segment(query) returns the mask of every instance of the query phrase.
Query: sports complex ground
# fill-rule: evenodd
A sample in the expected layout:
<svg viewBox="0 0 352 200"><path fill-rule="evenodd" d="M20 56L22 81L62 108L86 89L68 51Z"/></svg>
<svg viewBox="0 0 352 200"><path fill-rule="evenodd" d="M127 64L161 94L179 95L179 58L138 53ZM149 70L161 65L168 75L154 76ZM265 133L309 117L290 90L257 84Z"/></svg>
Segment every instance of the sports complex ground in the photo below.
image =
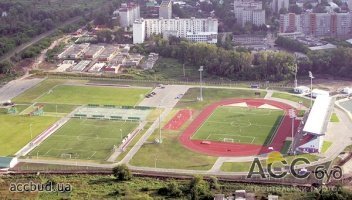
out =
<svg viewBox="0 0 352 200"><path fill-rule="evenodd" d="M204 101L196 101L199 94L199 88L191 87L183 96L167 116L161 120L162 143L156 143L160 133L159 129L155 128L151 135L132 158L129 163L136 166L206 170L211 168L219 156L249 156L267 153L270 146L278 152L282 149L286 140L291 134L291 121L287 115L287 110L291 108L288 104L263 99L267 92L254 90L246 89L203 88ZM120 145L123 137L134 131L140 122L125 120L110 120L98 118L93 119L81 118L72 118L72 112L77 113L77 110L95 115L95 111L89 108L89 104L105 109L115 109L108 113L123 115L124 109L120 106L131 107L138 105L151 90L151 88L142 87L108 86L85 84L89 81L75 80L47 79L13 99L19 112L15 115L0 113L1 118L0 125L6 121L10 131L0 136L0 147L10 143L4 141L9 140L14 143L5 149L0 149L0 155L13 155L26 144L46 130L51 128L60 119L67 117L68 121L27 155L27 158L52 159L66 160L71 159L93 162L105 162L112 153L115 147ZM147 120L147 130L163 111L163 108L153 109L140 120ZM43 105L43 116L27 116L40 105ZM125 115L141 115L134 109L127 109ZM143 130L130 144L135 145L145 132ZM121 161L127 152L123 152L115 161ZM17 128L16 123L21 124Z"/></svg>
<svg viewBox="0 0 352 200"><path fill-rule="evenodd" d="M218 156L246 156L257 155L269 152L273 150L280 151L284 144L287 137L290 137L291 124L291 120L288 115L288 111L291 107L285 104L274 101L261 99L242 99L232 99L216 102L206 107L190 125L186 129L180 137L180 142L188 148L211 155ZM241 107L235 109L236 105ZM299 124L296 121L296 126Z"/></svg>
<svg viewBox="0 0 352 200"><path fill-rule="evenodd" d="M29 156L49 157L56 158L66 158L86 160L106 160L113 150L115 144L117 146L121 144L122 140L127 134L132 132L139 124L136 122L117 121L107 120L82 119L72 119L47 139L39 146L30 153Z"/></svg>
<svg viewBox="0 0 352 200"><path fill-rule="evenodd" d="M145 94L149 92L151 88L142 87L138 88L112 87L95 86L85 85L86 81L74 81L55 79L47 79L11 100L17 104L18 111L17 114L7 114L4 108L0 115L0 155L3 156L13 155L29 142L36 139L42 133L54 127L60 118L67 116L75 109L81 106L89 104L116 106L134 106L143 99ZM29 157L53 158L68 159L66 158L89 160L94 160L103 161L111 154L114 147L120 145L123 138L130 133L137 127L139 123L131 120L125 120L121 121L115 120L89 119L76 119L72 118L58 130L49 137L33 151L29 153ZM42 105L43 113L37 116L29 116L32 111L36 109L38 105ZM126 109L125 113L131 113L131 110Z"/></svg>

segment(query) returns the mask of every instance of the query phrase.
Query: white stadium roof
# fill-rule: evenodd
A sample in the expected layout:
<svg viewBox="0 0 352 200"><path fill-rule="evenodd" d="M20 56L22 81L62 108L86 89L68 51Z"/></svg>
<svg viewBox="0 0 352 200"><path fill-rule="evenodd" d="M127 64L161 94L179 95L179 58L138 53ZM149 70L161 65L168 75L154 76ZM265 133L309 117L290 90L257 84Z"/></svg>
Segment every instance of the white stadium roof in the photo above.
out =
<svg viewBox="0 0 352 200"><path fill-rule="evenodd" d="M330 109L332 102L332 97L322 95L318 95L312 107L307 120L303 129L304 132L310 133L318 135L322 135L325 134L326 126L327 128L327 122L329 121L330 113Z"/></svg>

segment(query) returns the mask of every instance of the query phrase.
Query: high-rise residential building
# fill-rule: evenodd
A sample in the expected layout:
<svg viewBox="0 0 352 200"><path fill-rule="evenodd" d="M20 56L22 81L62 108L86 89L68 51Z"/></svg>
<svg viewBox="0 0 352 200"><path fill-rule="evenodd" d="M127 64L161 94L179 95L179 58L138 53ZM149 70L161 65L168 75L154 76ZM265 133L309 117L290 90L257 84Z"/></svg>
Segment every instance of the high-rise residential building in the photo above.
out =
<svg viewBox="0 0 352 200"><path fill-rule="evenodd" d="M234 13L238 24L242 25L243 26L247 23L249 23L257 25L261 25L265 24L265 10L262 9L262 2L258 1L248 0L235 0L234 3Z"/></svg>
<svg viewBox="0 0 352 200"><path fill-rule="evenodd" d="M272 3L272 9L274 13L279 13L281 9L285 8L287 11L289 7L289 0L273 0Z"/></svg>
<svg viewBox="0 0 352 200"><path fill-rule="evenodd" d="M159 18L169 19L172 18L172 1L170 0L163 0L160 5L159 10Z"/></svg>
<svg viewBox="0 0 352 200"><path fill-rule="evenodd" d="M280 33L289 33L300 32L304 34L319 37L342 37L351 36L352 30L352 13L313 13L308 12L301 14L296 14L292 13L280 15L280 30L279 28Z"/></svg>
<svg viewBox="0 0 352 200"><path fill-rule="evenodd" d="M140 7L138 4L132 3L123 3L120 8L118 14L119 12L120 22L120 26L124 28L127 27L131 26L135 20L140 18Z"/></svg>
<svg viewBox="0 0 352 200"><path fill-rule="evenodd" d="M145 21L142 19L137 19L133 24L133 43L135 44L139 44L144 42L145 38Z"/></svg>
<svg viewBox="0 0 352 200"><path fill-rule="evenodd" d="M158 18L160 19L145 19L137 20L133 25L133 34L136 40L134 38L134 43L141 43L143 38L142 34L147 38L154 34L161 34L165 37L172 35L178 37L182 37L187 38L193 41L202 41L210 43L216 43L217 40L213 38L217 38L218 30L218 20L211 18L202 18L200 19L192 17L193 18L182 19L178 18L168 19ZM143 21L144 23L140 22Z"/></svg>

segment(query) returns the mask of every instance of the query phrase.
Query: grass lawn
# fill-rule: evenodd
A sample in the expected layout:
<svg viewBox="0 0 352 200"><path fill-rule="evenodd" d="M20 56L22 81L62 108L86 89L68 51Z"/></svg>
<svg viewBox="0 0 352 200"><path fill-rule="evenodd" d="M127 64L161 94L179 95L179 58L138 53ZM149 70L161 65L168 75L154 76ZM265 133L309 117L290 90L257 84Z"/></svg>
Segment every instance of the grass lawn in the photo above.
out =
<svg viewBox="0 0 352 200"><path fill-rule="evenodd" d="M252 162L224 162L220 169L221 171L228 172L248 172L251 166Z"/></svg>
<svg viewBox="0 0 352 200"><path fill-rule="evenodd" d="M290 146L291 146L292 141L285 141L283 146L281 150L280 151L281 154L287 154Z"/></svg>
<svg viewBox="0 0 352 200"><path fill-rule="evenodd" d="M282 110L258 109L251 109L238 107L224 106L216 109L208 119L198 130L192 137L192 139L203 140L224 141L224 138L229 139L225 141L234 142L263 145L275 132L280 124L282 118L284 113Z"/></svg>
<svg viewBox="0 0 352 200"><path fill-rule="evenodd" d="M39 146L32 151L29 155L36 156L38 151L39 157L69 158L68 154L70 154L72 159L95 160L103 161L109 157L112 151L114 144L118 146L121 142L121 132L122 134L122 138L134 130L138 125L138 123L134 122L112 121L108 120L72 119L52 135ZM67 154L64 157L63 154Z"/></svg>
<svg viewBox="0 0 352 200"><path fill-rule="evenodd" d="M40 102L49 103L56 104L54 103L63 104L72 104L76 105L83 104L91 104L114 105L134 105L144 98L145 94L151 90L149 89L142 89L122 88L104 87L82 86L78 86L60 85L56 87L51 91L45 94L35 101Z"/></svg>
<svg viewBox="0 0 352 200"><path fill-rule="evenodd" d="M259 96L255 96L255 94L256 90L234 89L229 89L207 88L203 88L203 102L197 101L197 97L198 97L200 92L199 88L190 88L185 94L181 100L180 100L176 106L176 107L181 108L188 108L199 109L199 110L204 108L204 106L211 104L211 103L225 99L236 98L262 98L266 95L266 91L260 91L261 95Z"/></svg>
<svg viewBox="0 0 352 200"><path fill-rule="evenodd" d="M178 61L178 60L170 58L159 58L159 59L153 69L154 73L150 73L151 76L155 76L156 79L161 80L166 80L164 79L171 80L185 80L186 78L184 77L183 68L183 64ZM198 79L199 77L199 73L197 68L193 66L194 67L186 65L185 66L185 73L186 77L190 80ZM145 71L146 74L148 74L148 71Z"/></svg>
<svg viewBox="0 0 352 200"><path fill-rule="evenodd" d="M340 122L340 121L337 115L335 114L337 113L334 113L331 115L330 122L334 122L335 123Z"/></svg>
<svg viewBox="0 0 352 200"><path fill-rule="evenodd" d="M322 149L322 153L324 153L329 149L332 144L332 142L328 141L324 141L323 144Z"/></svg>
<svg viewBox="0 0 352 200"><path fill-rule="evenodd" d="M295 102L302 102L304 106L308 108L309 106L310 108L310 102L312 102L308 99L301 97L289 94L290 93L280 93L274 92L272 96L272 97L277 98L279 98L289 100Z"/></svg>
<svg viewBox="0 0 352 200"><path fill-rule="evenodd" d="M31 102L35 99L55 86L61 84L65 82L67 80L53 79L46 79L35 86L27 90L23 93L13 99L12 100L12 101L17 103L20 102Z"/></svg>
<svg viewBox="0 0 352 200"><path fill-rule="evenodd" d="M31 117L14 115L0 115L0 156L5 156L14 154L24 146L31 140L31 134L30 127L31 125L33 139L34 138L48 128L55 122L59 119L58 118L50 117Z"/></svg>
<svg viewBox="0 0 352 200"><path fill-rule="evenodd" d="M187 149L180 144L178 140L178 134L174 132L168 131L163 131L162 136L164 141L160 144L154 144L154 139L160 134L157 130L149 139L141 148L135 155L130 162L131 165L138 166L155 167L155 162L157 168L185 169L200 170L208 170L212 167L215 162L217 158L200 154Z"/></svg>

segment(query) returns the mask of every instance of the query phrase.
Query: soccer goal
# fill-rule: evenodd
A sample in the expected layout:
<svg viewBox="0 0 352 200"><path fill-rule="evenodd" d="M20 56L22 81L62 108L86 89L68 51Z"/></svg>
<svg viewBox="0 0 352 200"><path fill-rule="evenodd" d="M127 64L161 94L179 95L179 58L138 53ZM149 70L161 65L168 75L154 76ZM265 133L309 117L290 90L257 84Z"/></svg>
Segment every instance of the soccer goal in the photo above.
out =
<svg viewBox="0 0 352 200"><path fill-rule="evenodd" d="M62 153L60 157L66 159L71 159L72 158L72 154L68 153Z"/></svg>
<svg viewBox="0 0 352 200"><path fill-rule="evenodd" d="M233 143L234 141L234 139L232 138L223 138L223 142L229 142Z"/></svg>

